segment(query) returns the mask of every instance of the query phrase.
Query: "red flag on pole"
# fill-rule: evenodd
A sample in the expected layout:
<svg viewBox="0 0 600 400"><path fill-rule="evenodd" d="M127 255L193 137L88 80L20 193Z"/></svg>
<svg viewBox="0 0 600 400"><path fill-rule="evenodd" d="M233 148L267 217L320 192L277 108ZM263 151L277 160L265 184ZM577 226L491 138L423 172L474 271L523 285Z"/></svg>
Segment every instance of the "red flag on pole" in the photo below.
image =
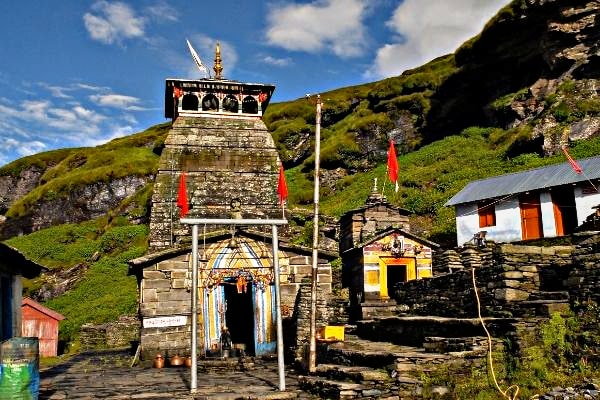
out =
<svg viewBox="0 0 600 400"><path fill-rule="evenodd" d="M581 174L583 171L581 167L579 165L571 156L568 152L567 148L566 147L562 147L562 150L567 159L571 165L571 166L573 169L577 174Z"/></svg>
<svg viewBox="0 0 600 400"><path fill-rule="evenodd" d="M281 206L286 199L287 199L288 195L288 190L284 172L283 165L280 165L278 184L277 191L279 198L279 203Z"/></svg>
<svg viewBox="0 0 600 400"><path fill-rule="evenodd" d="M398 163L396 154L393 140L390 140L390 145L388 153L387 167L388 171L388 176L391 182L395 183L395 191L398 192Z"/></svg>
<svg viewBox="0 0 600 400"><path fill-rule="evenodd" d="M183 218L187 214L189 210L187 193L186 184L186 177L185 172L182 172L180 176L179 188L178 190L177 205L180 209L180 217Z"/></svg>

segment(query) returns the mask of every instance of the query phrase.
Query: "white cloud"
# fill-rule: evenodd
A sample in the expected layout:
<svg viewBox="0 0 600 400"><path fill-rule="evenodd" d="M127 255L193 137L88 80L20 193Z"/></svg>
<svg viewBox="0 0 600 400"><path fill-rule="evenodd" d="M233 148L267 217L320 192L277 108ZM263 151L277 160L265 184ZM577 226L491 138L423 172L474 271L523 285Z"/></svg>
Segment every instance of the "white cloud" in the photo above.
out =
<svg viewBox="0 0 600 400"><path fill-rule="evenodd" d="M21 156L26 156L35 154L43 151L47 149L47 145L45 143L36 140L36 141L21 142L16 150Z"/></svg>
<svg viewBox="0 0 600 400"><path fill-rule="evenodd" d="M4 152L12 152L16 154L20 157L22 157L38 153L46 150L48 145L38 140L30 140L22 139L18 140L12 137L8 137L6 138L0 138L0 145L4 150ZM9 161L8 157L4 154L0 154L0 165L2 165Z"/></svg>
<svg viewBox="0 0 600 400"><path fill-rule="evenodd" d="M363 1L357 0L318 0L308 4L284 4L271 6L267 16L268 23L267 38L269 44L291 50L315 53L326 51L330 51L340 57L346 58L363 55L365 49L366 41L366 35L363 21L367 8Z"/></svg>
<svg viewBox="0 0 600 400"><path fill-rule="evenodd" d="M86 137L84 141L84 146L97 146L108 142L114 139L126 136L134 133L134 128L131 126L115 126L117 125L106 128L109 132L108 134L97 137Z"/></svg>
<svg viewBox="0 0 600 400"><path fill-rule="evenodd" d="M106 44L119 43L124 39L139 38L143 38L144 33L145 18L136 16L135 12L129 5L119 2L110 2L102 0L93 4L92 9L95 14L90 12L84 14L83 18L85 26L92 38Z"/></svg>
<svg viewBox="0 0 600 400"><path fill-rule="evenodd" d="M110 88L91 85L84 83L76 83L56 86L38 81L35 86L39 92L32 95L36 100L23 100L19 102L0 96L0 166L20 157L51 149L78 146L92 146L133 133L138 127L138 122L132 113L122 111L137 111L144 110L140 105L140 98L114 94ZM73 96L51 96L53 91L60 93L68 93Z"/></svg>
<svg viewBox="0 0 600 400"><path fill-rule="evenodd" d="M57 98L68 99L73 97L70 95L66 93L75 89L72 87L64 87L52 85L42 82L37 82L39 83L37 84L46 89L51 93L53 97Z"/></svg>
<svg viewBox="0 0 600 400"><path fill-rule="evenodd" d="M81 83L77 83L75 86L78 88L95 92L104 91L106 91L110 89L108 87L104 87L92 85Z"/></svg>
<svg viewBox="0 0 600 400"><path fill-rule="evenodd" d="M292 63L292 59L288 57L284 58L275 58L271 56L266 56L261 60L267 64L279 67L284 67L289 65Z"/></svg>
<svg viewBox="0 0 600 400"><path fill-rule="evenodd" d="M168 4L164 2L159 2L155 4L145 8L148 15L154 19L159 22L175 22L179 20L179 14L177 10Z"/></svg>
<svg viewBox="0 0 600 400"><path fill-rule="evenodd" d="M140 99L136 97L124 95L110 93L108 94L98 94L89 96L90 100L101 106L109 107L127 110L132 111L140 111L145 109L137 105L139 103Z"/></svg>
<svg viewBox="0 0 600 400"><path fill-rule="evenodd" d="M396 9L392 17L386 24L396 35L393 41L384 45L378 49L374 65L365 75L369 78L378 78L398 75L405 70L421 65L440 55L451 53L465 41L480 32L486 22L503 6L510 0L431 0L427 1L417 0L405 0Z"/></svg>

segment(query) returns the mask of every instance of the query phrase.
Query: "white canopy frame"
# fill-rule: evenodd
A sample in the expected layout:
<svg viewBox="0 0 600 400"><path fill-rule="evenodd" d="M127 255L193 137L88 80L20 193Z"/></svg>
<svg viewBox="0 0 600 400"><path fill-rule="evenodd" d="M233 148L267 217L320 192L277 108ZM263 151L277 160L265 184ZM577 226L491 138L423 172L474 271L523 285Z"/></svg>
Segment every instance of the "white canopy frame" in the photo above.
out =
<svg viewBox="0 0 600 400"><path fill-rule="evenodd" d="M241 225L254 226L271 225L272 229L272 247L275 289L276 317L277 339L277 350L279 385L279 391L285 391L285 378L281 308L280 277L278 250L278 226L288 225L287 219L226 219L194 218L181 218L180 223L192 226L192 288L191 305L192 317L191 356L192 360L190 393L197 393L197 354L198 332L198 263L199 259L198 252L198 229L199 225Z"/></svg>

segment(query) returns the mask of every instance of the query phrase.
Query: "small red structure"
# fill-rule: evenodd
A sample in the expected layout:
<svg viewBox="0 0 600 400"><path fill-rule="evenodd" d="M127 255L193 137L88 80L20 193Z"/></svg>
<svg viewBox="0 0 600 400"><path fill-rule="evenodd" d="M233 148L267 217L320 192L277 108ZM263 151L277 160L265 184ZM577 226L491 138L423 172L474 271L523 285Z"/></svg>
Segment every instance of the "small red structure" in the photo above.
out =
<svg viewBox="0 0 600 400"><path fill-rule="evenodd" d="M39 337L39 353L40 357L56 356L58 345L58 323L66 317L46 307L27 297L22 299L22 337Z"/></svg>

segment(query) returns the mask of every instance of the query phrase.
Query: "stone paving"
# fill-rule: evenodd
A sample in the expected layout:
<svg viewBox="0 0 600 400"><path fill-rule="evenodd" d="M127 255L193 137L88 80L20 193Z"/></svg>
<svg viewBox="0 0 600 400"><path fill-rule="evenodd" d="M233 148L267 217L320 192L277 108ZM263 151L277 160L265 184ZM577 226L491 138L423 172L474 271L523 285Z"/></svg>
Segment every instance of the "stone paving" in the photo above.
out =
<svg viewBox="0 0 600 400"><path fill-rule="evenodd" d="M313 399L317 398L299 390L296 372L286 370L286 392L278 391L278 375L277 362L273 360L257 361L254 369L243 371L198 372L198 390L194 395L190 394L190 369L185 367L167 367L158 369L147 366L138 366L130 367L132 357L124 352L88 352L76 356L63 363L40 371L41 380L40 384L39 399L184 399L214 399L218 400L257 399L275 400L280 399Z"/></svg>

